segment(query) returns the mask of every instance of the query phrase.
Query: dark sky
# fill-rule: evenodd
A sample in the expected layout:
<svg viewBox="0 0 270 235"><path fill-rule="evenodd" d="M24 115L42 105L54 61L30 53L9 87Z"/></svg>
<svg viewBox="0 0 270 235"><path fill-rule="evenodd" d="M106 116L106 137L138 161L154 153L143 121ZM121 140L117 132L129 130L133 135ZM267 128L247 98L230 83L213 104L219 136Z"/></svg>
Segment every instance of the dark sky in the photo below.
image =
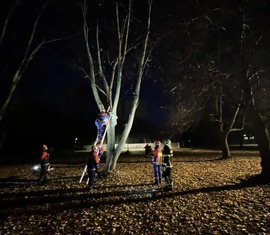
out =
<svg viewBox="0 0 270 235"><path fill-rule="evenodd" d="M72 62L77 63L79 59L76 54L85 53L83 42L81 38L80 20L75 20L79 12L71 8L64 4L66 12L60 7L62 3L58 0L58 4L54 5L54 10L48 7L50 14L48 19L48 11L45 11L41 18L40 22L41 26L37 28L36 34L34 38L34 46L42 39L49 40L58 36L62 37L68 36L70 40L63 40L54 44L49 44L42 48L25 72L16 90L12 99L12 103L5 117L6 141L6 148L11 148L15 143L19 150L21 146L28 148L45 143L55 146L63 147L72 146L74 138L77 137L87 142L94 141L96 135L96 131L94 122L98 113L98 109L94 101L89 82L78 69L73 67ZM18 5L14 13L16 16L16 21L12 19L10 23L14 31L7 31L7 38L1 48L1 56L6 58L5 65L9 70L5 70L4 64L1 69L7 82L14 72L24 52L27 41L31 32L31 28L42 2L28 1ZM157 82L158 78L152 79L151 74L145 76L142 84L141 97L142 98L141 105L148 110L146 113L138 113L140 124L145 118L146 122L145 125L161 125L164 121L164 113L162 107L164 106L163 91ZM130 94L126 95L123 91L122 101L130 101ZM118 124L120 129L126 120L122 120L120 116ZM129 90L129 84L123 84L123 90ZM55 27L54 20L58 20L59 25L64 27ZM1 21L2 23L7 12L3 12ZM10 2L5 1L6 5L7 10ZM8 90L2 86L4 93ZM73 18L69 16L75 14ZM4 87L8 87L8 82Z"/></svg>
<svg viewBox="0 0 270 235"><path fill-rule="evenodd" d="M85 50L81 36L81 30L78 30L81 17L78 9L68 6L73 4L73 1L50 1L53 7L45 13L40 23L43 26L38 28L35 38L35 45L43 38L47 40L57 37L69 38L57 43L45 46L38 54L25 72L12 99L12 103L5 117L4 126L7 132L6 140L8 149L14 145L18 146L37 146L45 142L49 145L58 145L62 147L70 146L75 137L80 136L80 139L92 141L95 137L95 127L94 123L98 110L94 102L89 82L78 69L70 65L77 62L82 58L77 57ZM3 103L9 85L9 78L13 74L24 51L27 40L30 34L30 30L42 1L30 0L32 1L22 1L16 12L16 17L12 18L11 23L12 27L8 29L6 39L0 47L0 67L1 71L0 90L0 104ZM159 78L166 77L167 73L160 70L162 63L171 60L166 48L161 48L162 54L155 53L155 58L149 63L156 63L155 67L150 67L144 77L141 92L141 105L147 108L145 115L145 124L153 124L157 132L166 123L168 98L164 94L165 84ZM178 21L201 12L208 12L206 1L195 1L157 0L159 8L155 9L157 17L153 18L153 30L151 37L156 41L177 26ZM266 10L262 6L268 1L258 1L259 21L263 23L261 27L269 28L269 22L265 23ZM8 7L12 1L6 0L0 2L0 21L2 25L7 14ZM143 19L138 16L134 21L139 25ZM124 84L122 89L129 90L128 84ZM163 45L170 44L169 37ZM130 94L121 98L129 100ZM172 46L176 49L182 45L178 44ZM100 5L98 0L91 3ZM192 11L188 4L193 5ZM97 14L103 11L99 8ZM237 27L227 27L231 30ZM140 118L139 123L144 122ZM139 118L144 116L140 113ZM183 12L182 9L189 9ZM228 7L228 2L224 1ZM232 23L228 20L228 25ZM232 40L237 40L233 36ZM174 13L175 18L171 17ZM233 32L229 32L232 36Z"/></svg>
<svg viewBox="0 0 270 235"><path fill-rule="evenodd" d="M81 76L68 66L51 63L43 64L41 67L36 61L22 79L14 96L13 100L14 106L13 111L8 113L9 117L7 122L9 127L6 144L6 148L10 148L15 143L19 150L21 145L26 149L35 148L44 142L51 146L62 148L72 146L72 142L76 136L84 143L94 141L96 135L96 131L94 122L98 112L98 108L94 102L89 80ZM165 116L163 111L164 101L162 97L163 91L159 84L150 79L144 79L142 84L140 105L148 111L141 113L139 108L137 116L141 118L145 119L145 125L155 125L160 127L165 121ZM129 100L131 96L122 97L125 100ZM121 122L118 122L118 128L121 128ZM142 120L140 118L139 122L143 125ZM122 120L120 115L119 120Z"/></svg>

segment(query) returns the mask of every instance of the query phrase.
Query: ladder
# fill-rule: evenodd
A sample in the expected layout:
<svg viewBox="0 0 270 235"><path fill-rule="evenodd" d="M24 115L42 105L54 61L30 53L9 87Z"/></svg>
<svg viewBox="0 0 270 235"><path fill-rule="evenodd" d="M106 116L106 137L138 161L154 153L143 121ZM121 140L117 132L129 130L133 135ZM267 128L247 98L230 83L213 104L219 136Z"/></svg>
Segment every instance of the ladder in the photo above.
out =
<svg viewBox="0 0 270 235"><path fill-rule="evenodd" d="M110 118L109 120L104 131L100 144L100 146L102 146L105 139L105 138L109 124ZM87 171L87 165L85 165L83 172L79 181L79 183L81 183ZM94 143L94 145L96 145L98 140L98 139L97 137ZM89 178L87 178L86 184L88 184Z"/></svg>

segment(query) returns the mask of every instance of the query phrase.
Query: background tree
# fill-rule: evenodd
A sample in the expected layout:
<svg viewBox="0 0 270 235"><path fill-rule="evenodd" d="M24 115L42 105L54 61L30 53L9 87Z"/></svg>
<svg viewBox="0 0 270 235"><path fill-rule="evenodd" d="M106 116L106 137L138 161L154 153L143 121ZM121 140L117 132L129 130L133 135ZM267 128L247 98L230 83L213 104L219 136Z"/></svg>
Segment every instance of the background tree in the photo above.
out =
<svg viewBox="0 0 270 235"><path fill-rule="evenodd" d="M175 8L176 12L182 9L186 9L184 16L179 17L177 14L170 16L176 21L172 23L178 27L164 27L172 30L166 35L166 39L170 38L170 44L167 39L163 42L161 47L169 51L169 60L163 61L165 69L164 81L166 84L165 89L172 97L172 103L169 114L170 117L167 129L173 135L178 132L183 132L187 129L193 126L197 126L203 119L208 121L208 133L211 129L215 129L214 136L221 148L223 157L231 156L228 143L228 136L233 131L238 131L243 129L243 117L241 83L238 78L239 64L239 60L237 60L237 44L235 38L235 34L237 30L237 26L230 24L237 19L235 9L238 4L231 4L225 1L211 2L205 4L201 1L190 2L190 6L182 4ZM212 125L209 121L214 121Z"/></svg>
<svg viewBox="0 0 270 235"><path fill-rule="evenodd" d="M1 20L0 53L1 62L0 69L1 82L0 111L0 150L4 142L6 133L5 130L7 127L7 118L5 125L3 122L3 118L11 105L16 90L23 76L27 71L32 61L36 58L38 53L48 44L60 40L55 32L55 27L48 27L48 24L54 20L47 15L53 12L48 10L48 1L43 1L39 2L33 1L23 2L16 0L14 1L5 1L1 2Z"/></svg>
<svg viewBox="0 0 270 235"><path fill-rule="evenodd" d="M172 102L168 110L169 121L167 127L167 131L173 135L177 132L184 132L191 127L196 127L201 119L209 119L209 114L207 108L213 102L215 102L215 95L219 86L220 79L217 75L222 73L218 67L221 50L217 50L221 28L216 21L220 16L220 9L215 2L204 5L199 1L192 1L179 4L170 14L171 20L164 27L164 38L160 45L158 53L167 54L166 60L161 61L164 69L164 88L172 98ZM179 16L178 11L184 12L184 14ZM170 32L165 30L169 28ZM169 27L168 24L172 25Z"/></svg>
<svg viewBox="0 0 270 235"><path fill-rule="evenodd" d="M269 9L270 5L267 1L260 1L261 4L259 8L254 2L253 4L243 0L240 6L239 11L241 26L240 42L241 64L241 74L244 105L247 119L247 123L251 128L259 148L261 159L261 178L268 181L270 180L270 141L268 125L269 121L269 117L266 113L262 112L262 108L265 103L261 103L261 99L265 100L266 96L265 91L261 94L258 92L268 90L269 94L269 81L264 81L262 77L262 72L265 72L267 77L269 76L269 69L263 70L269 66L269 55L266 53L261 54L263 46L265 51L266 42L269 40L269 29L265 31L267 24L264 22L258 22L257 18L259 14L265 13L265 9ZM263 11L260 7L264 7Z"/></svg>
<svg viewBox="0 0 270 235"><path fill-rule="evenodd" d="M198 81L194 75L189 79L199 83L201 90L209 87L214 89L206 91L210 101L218 101L218 103L209 101L206 107L211 110L211 106L216 103L220 133L221 139L226 141L228 134L233 130L233 125L236 121L237 114L242 113L238 121L241 123L245 114L247 118L247 123L252 129L259 147L262 160L262 175L269 180L269 137L267 125L269 119L266 115L266 107L262 108L267 102L268 97L265 92L261 94L255 91L268 91L267 81L263 81L262 74L263 69L268 67L269 56L260 48L267 48L265 42L269 37L269 28L264 20L263 16L269 8L269 3L266 1L246 1L231 3L225 1L222 6L215 2L209 9L213 12L219 9L229 9L225 12L221 22L214 19L219 19L210 14L209 10L204 13L202 8L200 8L202 14L197 15L191 22L199 22L196 26L201 26L202 30L192 31L190 26L188 32L189 42L184 44L186 49L188 44L192 46L191 55L200 55L188 63L195 73L195 64L201 62L197 68L197 72L201 67L205 68L204 73L199 73ZM217 30L212 30L212 22L217 22L216 26L224 28L227 34L220 38ZM183 77L175 83L169 83L174 85L172 90L176 93L178 88L175 84L183 85ZM206 18L209 23L203 22L201 18ZM185 55L178 50L175 54ZM185 65L182 69L183 72L189 66ZM229 75L225 81L224 77L224 73ZM202 45L199 49L193 45ZM225 156L229 155L225 148ZM240 14L236 13L240 7ZM198 53L193 53L196 48ZM242 128L242 123L237 126ZM200 94L197 89L196 95ZM215 87L208 85L215 84ZM201 79L205 76L205 80Z"/></svg>
<svg viewBox="0 0 270 235"><path fill-rule="evenodd" d="M5 114L15 90L24 72L27 68L30 62L45 42L43 41L37 44L38 45L33 44L34 36L36 32L37 26L40 19L41 15L47 5L45 3L41 8L37 15L36 19L35 19L28 39L25 44L24 51L21 55L14 68L14 65L11 66L7 64L2 64L1 72L2 82L7 82L11 84L9 90L5 96L4 101L5 102L1 102L0 117L0 123L4 115ZM10 9L6 15L6 17L3 22L2 25L0 45L1 49L1 57L3 58L7 56L6 51L5 44L5 40L8 32L8 28L11 24L10 22L14 14L15 10L19 3L19 1L15 1L11 3ZM2 128L0 142L1 142L0 146L2 147L3 142L5 137L5 133ZM13 72L10 72L10 67L12 67Z"/></svg>

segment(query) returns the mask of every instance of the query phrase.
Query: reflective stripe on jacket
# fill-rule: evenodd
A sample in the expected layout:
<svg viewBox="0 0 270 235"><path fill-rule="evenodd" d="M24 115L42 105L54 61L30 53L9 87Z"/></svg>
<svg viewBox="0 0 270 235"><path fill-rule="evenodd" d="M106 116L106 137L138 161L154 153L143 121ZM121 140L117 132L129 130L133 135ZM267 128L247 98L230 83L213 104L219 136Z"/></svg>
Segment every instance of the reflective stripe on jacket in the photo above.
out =
<svg viewBox="0 0 270 235"><path fill-rule="evenodd" d="M153 153L154 157L153 158L153 164L160 165L162 165L162 152L160 148L158 148L154 150Z"/></svg>

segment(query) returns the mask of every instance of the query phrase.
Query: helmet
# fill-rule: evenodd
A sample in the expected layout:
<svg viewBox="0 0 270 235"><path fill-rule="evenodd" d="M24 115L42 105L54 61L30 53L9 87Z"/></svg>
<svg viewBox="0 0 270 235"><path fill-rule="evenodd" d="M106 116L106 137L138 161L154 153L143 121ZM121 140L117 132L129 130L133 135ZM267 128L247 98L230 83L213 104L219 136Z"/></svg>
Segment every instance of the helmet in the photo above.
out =
<svg viewBox="0 0 270 235"><path fill-rule="evenodd" d="M164 144L170 146L171 145L171 141L170 140L166 140L165 139Z"/></svg>
<svg viewBox="0 0 270 235"><path fill-rule="evenodd" d="M94 145L90 148L94 151L97 151L97 147L98 146Z"/></svg>
<svg viewBox="0 0 270 235"><path fill-rule="evenodd" d="M48 147L44 144L43 146L42 144L42 149L45 151L49 150L48 149Z"/></svg>

